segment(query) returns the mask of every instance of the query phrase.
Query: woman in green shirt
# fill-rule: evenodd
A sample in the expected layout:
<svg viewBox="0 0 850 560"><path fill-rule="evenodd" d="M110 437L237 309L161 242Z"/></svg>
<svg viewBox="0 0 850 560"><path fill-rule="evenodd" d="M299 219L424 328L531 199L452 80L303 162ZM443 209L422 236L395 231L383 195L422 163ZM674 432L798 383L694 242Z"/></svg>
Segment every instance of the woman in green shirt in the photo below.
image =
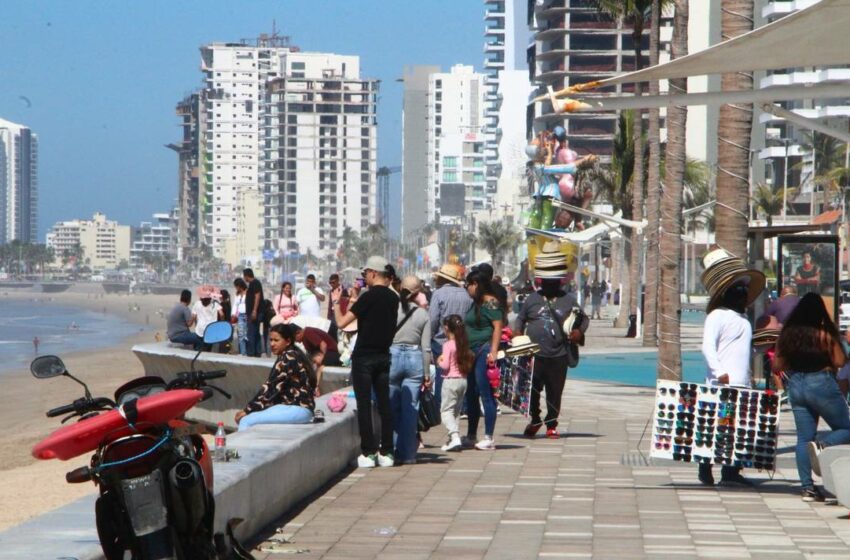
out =
<svg viewBox="0 0 850 560"><path fill-rule="evenodd" d="M497 413L497 406L487 376L488 364L495 362L504 321L504 312L495 294L489 277L476 271L469 274L466 279L467 289L474 302L464 319L466 331L470 346L475 356L474 367L467 380L466 406L468 417L468 425L467 444L474 444L475 448L482 450L496 449L493 438ZM483 405L485 429L484 439L477 441L477 430L481 414L479 403L479 397Z"/></svg>

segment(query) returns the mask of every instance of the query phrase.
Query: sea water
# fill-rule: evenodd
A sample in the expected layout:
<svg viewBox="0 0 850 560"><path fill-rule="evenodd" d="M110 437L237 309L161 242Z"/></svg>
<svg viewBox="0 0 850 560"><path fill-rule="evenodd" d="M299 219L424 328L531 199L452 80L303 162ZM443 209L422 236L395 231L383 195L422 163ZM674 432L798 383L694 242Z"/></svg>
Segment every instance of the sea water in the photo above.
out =
<svg viewBox="0 0 850 560"><path fill-rule="evenodd" d="M0 307L0 370L25 368L36 354L33 342L34 338L39 338L38 355L53 354L61 356L72 352L110 347L119 344L126 338L145 329L140 326L111 315L57 304L45 297L28 301L4 301Z"/></svg>
<svg viewBox="0 0 850 560"><path fill-rule="evenodd" d="M631 352L619 354L593 354L581 355L578 367L568 370L569 377L578 379L609 382L640 386L655 386L657 377L657 363L658 353L654 351L648 352ZM685 381L696 383L702 383L705 377L706 365L701 352L682 352L682 359L683 377Z"/></svg>

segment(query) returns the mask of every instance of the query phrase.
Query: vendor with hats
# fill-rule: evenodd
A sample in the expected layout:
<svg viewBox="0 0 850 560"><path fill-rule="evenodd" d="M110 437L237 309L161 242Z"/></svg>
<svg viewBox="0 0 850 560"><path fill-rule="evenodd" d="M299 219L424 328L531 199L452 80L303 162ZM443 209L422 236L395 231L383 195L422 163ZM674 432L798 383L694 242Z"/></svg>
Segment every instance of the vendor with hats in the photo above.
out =
<svg viewBox="0 0 850 560"><path fill-rule="evenodd" d="M703 260L705 270L702 275L702 281L710 296L704 330L702 352L707 364L706 383L751 388L750 366L752 354L752 328L745 314L747 307L752 304L763 291L766 277L760 271L747 269L743 261L722 249L717 249L708 253ZM721 482L727 484L752 485L740 473L740 468L732 466L722 466ZM699 463L699 481L710 486L714 483L711 463Z"/></svg>
<svg viewBox="0 0 850 560"><path fill-rule="evenodd" d="M430 324L430 330L432 334L431 349L432 356L437 357L442 355L442 347L447 340L442 326L447 318L452 315L464 317L471 307L473 302L466 289L462 288L463 280L463 273L460 266L453 264L444 264L433 276L437 288L432 295L429 308ZM435 385L435 395L438 405L441 405L441 398L443 371L438 367L436 372Z"/></svg>
<svg viewBox="0 0 850 560"><path fill-rule="evenodd" d="M544 423L541 419L540 394L545 388L547 413L545 419L547 438L559 438L559 433L557 429L562 396L567 374L570 349L562 326L577 304L576 295L563 291L562 285L568 275L568 267L565 255L555 250L550 252L545 250L536 256L534 270L536 278L540 280L540 290L531 294L525 299L516 319L515 332L527 334L531 342L539 346L539 350L535 357L532 376L532 387L529 406L531 421L523 432L526 437L534 437ZM584 343L584 335L579 329L570 329L569 342Z"/></svg>

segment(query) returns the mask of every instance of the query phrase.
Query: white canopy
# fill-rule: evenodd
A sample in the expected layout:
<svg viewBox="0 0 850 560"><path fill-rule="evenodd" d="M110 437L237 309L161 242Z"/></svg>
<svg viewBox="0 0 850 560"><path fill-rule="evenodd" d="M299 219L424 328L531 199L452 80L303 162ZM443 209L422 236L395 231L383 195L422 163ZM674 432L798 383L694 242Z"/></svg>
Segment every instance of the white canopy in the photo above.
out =
<svg viewBox="0 0 850 560"><path fill-rule="evenodd" d="M755 30L700 51L669 62L600 81L601 86L622 83L638 82L743 71L766 70L799 67L850 64L850 40L848 34L850 27L850 0L822 0L815 4Z"/></svg>

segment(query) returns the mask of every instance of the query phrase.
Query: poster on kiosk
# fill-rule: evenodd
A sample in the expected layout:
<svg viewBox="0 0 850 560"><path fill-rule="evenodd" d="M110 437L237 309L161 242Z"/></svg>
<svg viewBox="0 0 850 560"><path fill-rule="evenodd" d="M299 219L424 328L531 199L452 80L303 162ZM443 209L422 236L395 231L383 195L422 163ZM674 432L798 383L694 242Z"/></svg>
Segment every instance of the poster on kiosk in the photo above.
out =
<svg viewBox="0 0 850 560"><path fill-rule="evenodd" d="M839 277L839 238L833 235L791 235L778 237L778 255L777 272L778 294L782 294L782 289L786 286L796 287L797 295L801 297L808 293L816 293L821 296L832 319L837 323L840 300Z"/></svg>

